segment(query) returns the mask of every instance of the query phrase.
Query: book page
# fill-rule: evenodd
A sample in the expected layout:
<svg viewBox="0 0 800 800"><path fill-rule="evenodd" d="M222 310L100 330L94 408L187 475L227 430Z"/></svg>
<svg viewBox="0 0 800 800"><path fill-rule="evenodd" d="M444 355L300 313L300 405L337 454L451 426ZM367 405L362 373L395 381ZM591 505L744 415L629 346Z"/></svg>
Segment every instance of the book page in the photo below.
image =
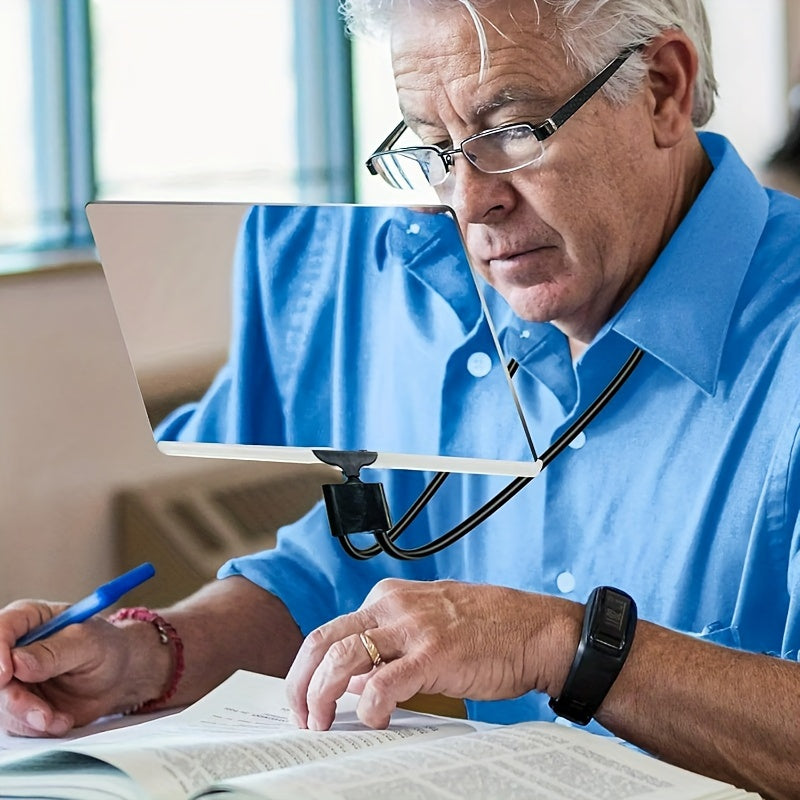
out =
<svg viewBox="0 0 800 800"><path fill-rule="evenodd" d="M461 800L465 797L510 800L710 800L754 797L725 784L673 767L602 736L549 723L533 722L481 731L455 739L412 743L393 750L364 752L333 761L298 767L267 775L255 775L231 781L194 796L198 798L218 797L227 786L226 798L266 798L276 800L295 798L385 798Z"/></svg>
<svg viewBox="0 0 800 800"><path fill-rule="evenodd" d="M378 746L388 746L403 742L411 737L440 737L474 731L474 726L410 712L397 712L388 731L374 731L366 728L355 718L357 696L349 695L342 699L332 732L300 731L290 720L282 680L246 672L238 672L210 694L182 712L138 725L106 732L59 745L55 750L61 759L53 773L65 770L63 753L72 754L71 786L98 787L104 780L103 775L125 775L144 791L133 796L169 800L182 798L210 783L235 776L287 767ZM9 796L12 778L16 788L26 783L32 786L45 777L48 752L35 755L37 774L29 777L19 768L7 769L7 764L0 764L0 796ZM81 785L79 763L86 765L86 756L100 760L113 769L95 766Z"/></svg>
<svg viewBox="0 0 800 800"><path fill-rule="evenodd" d="M173 708L154 711L145 714L127 715L119 714L101 718L85 726L71 729L64 737L26 737L13 735L0 731L0 763L11 758L18 758L25 754L43 750L48 750L64 742L86 737L100 732L142 724L147 721L177 713L178 709Z"/></svg>

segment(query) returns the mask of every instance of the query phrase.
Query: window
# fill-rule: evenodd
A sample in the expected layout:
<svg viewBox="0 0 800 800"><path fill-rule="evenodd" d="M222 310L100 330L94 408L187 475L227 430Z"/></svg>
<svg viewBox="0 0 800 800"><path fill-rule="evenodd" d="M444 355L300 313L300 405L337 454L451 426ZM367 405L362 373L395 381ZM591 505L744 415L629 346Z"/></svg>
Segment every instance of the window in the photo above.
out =
<svg viewBox="0 0 800 800"><path fill-rule="evenodd" d="M750 167L758 172L783 136L787 126L788 95L786 14L788 6L785 0L759 0L758 13L754 13L752 0L704 0L712 32L713 57L719 88L715 113L706 129L724 134L731 140Z"/></svg>
<svg viewBox="0 0 800 800"><path fill-rule="evenodd" d="M0 206L0 247L7 247L35 237L35 178L33 142L30 134L33 126L33 87L30 66L31 61L30 24L26 0L5 0L0 8L0 95L3 99L4 113L0 114Z"/></svg>
<svg viewBox="0 0 800 800"><path fill-rule="evenodd" d="M92 244L83 207L91 199L290 201L353 201L352 114L349 40L345 38L336 3L325 0L137 0L2 0L0 7L0 86L5 108L0 120L0 255L19 250L72 247Z"/></svg>
<svg viewBox="0 0 800 800"><path fill-rule="evenodd" d="M151 199L269 199L278 202L295 199L298 172L296 95L292 61L293 21L290 1L254 2L250 0L138 0L132 3L115 0L90 0L96 188L98 198Z"/></svg>

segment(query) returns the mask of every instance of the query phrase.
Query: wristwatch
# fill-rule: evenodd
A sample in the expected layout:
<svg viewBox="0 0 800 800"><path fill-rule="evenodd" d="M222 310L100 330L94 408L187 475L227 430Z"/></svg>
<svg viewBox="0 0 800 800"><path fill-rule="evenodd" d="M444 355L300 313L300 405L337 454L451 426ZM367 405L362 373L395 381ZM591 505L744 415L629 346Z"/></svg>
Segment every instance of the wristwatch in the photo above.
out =
<svg viewBox="0 0 800 800"><path fill-rule="evenodd" d="M569 673L559 696L550 699L549 704L557 715L580 725L586 725L596 713L621 670L631 648L635 632L637 617L636 604L629 594L613 587L603 586L593 589L587 602L580 641Z"/></svg>

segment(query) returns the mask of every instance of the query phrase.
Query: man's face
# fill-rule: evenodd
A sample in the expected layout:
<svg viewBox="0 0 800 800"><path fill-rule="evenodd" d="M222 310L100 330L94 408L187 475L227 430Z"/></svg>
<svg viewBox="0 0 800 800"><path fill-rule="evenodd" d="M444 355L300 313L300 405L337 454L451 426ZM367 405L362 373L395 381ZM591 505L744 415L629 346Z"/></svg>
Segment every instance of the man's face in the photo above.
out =
<svg viewBox="0 0 800 800"><path fill-rule="evenodd" d="M587 341L626 298L652 262L662 238L663 205L656 200L659 158L650 127L644 91L629 106L614 109L597 94L547 141L544 158L535 165L505 174L482 174L458 154L447 182L438 188L442 201L454 207L475 265L521 317L531 321L555 321L568 334ZM539 27L531 0L511 0L483 8L491 58L487 73L480 79L480 58L475 28L462 6L433 11L421 4L395 22L392 31L392 56L399 101L406 122L424 143L456 147L468 135L506 123L543 121L587 81L570 66L544 15Z"/></svg>

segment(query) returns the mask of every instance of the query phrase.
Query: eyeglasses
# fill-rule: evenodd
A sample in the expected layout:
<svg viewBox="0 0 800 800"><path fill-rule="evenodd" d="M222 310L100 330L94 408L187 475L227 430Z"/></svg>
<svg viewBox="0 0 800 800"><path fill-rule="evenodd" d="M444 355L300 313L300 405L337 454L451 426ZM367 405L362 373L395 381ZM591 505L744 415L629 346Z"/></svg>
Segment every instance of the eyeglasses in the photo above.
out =
<svg viewBox="0 0 800 800"><path fill-rule="evenodd" d="M546 141L598 91L640 46L629 47L608 64L590 81L561 106L553 115L541 123L520 122L488 129L463 139L459 147L443 149L435 145L424 145L392 149L407 128L405 122L400 122L367 160L366 165L371 174L381 176L389 185L399 189L416 189L426 185L438 186L446 180L454 162L454 156L460 153L478 170L491 174L508 173L536 163L544 156Z"/></svg>

